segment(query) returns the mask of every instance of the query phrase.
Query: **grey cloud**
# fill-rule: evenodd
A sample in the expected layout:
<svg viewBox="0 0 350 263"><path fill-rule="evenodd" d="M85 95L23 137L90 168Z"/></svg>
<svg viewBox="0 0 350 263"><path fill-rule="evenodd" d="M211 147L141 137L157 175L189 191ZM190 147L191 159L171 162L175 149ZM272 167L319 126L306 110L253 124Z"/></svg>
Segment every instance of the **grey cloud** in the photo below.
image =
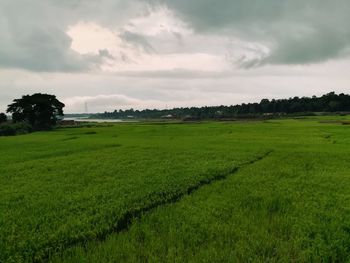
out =
<svg viewBox="0 0 350 263"><path fill-rule="evenodd" d="M180 79L184 80L193 79L213 79L228 78L232 78L235 74L230 71L228 72L223 72L201 71L186 70L178 68L180 69L169 70L147 71L140 72L126 71L119 71L115 76L122 76L136 78L141 78L164 79Z"/></svg>
<svg viewBox="0 0 350 263"><path fill-rule="evenodd" d="M71 39L63 33L61 31L54 28L41 28L37 27L31 31L21 33L15 36L7 36L1 35L0 40L3 46L0 50L0 67L14 68L19 67L31 70L40 71L79 71L88 69L90 60L94 57L80 55L70 49L70 45Z"/></svg>
<svg viewBox="0 0 350 263"><path fill-rule="evenodd" d="M117 61L125 63L131 63L135 62L131 59L129 57L125 52L119 52L119 54L115 54L113 55L106 49L101 49L103 50L99 50L99 56L95 56L95 63L98 64L104 62L102 61L106 59L109 61Z"/></svg>
<svg viewBox="0 0 350 263"><path fill-rule="evenodd" d="M116 58L111 54L110 53L107 49L101 49L103 50L99 50L99 53L100 57L103 57L113 60Z"/></svg>
<svg viewBox="0 0 350 263"><path fill-rule="evenodd" d="M0 68L20 68L35 71L85 71L91 69L98 68L105 59L115 59L111 54L102 48L100 53L96 55L91 54L81 55L70 48L72 41L66 33L68 27L80 21L95 22L113 30L118 25L127 24L130 18L139 15L145 15L149 12L148 4L153 6L166 5L194 29L196 33L202 36L208 35L207 42L203 36L203 43L194 43L189 39L175 32L173 36L177 41L175 53L180 53L187 49L193 52L207 52L208 41L214 36L219 35L228 37L233 36L247 41L262 43L271 49L267 56L261 56L250 58L244 55L233 61L243 67L254 67L266 64L304 64L321 62L349 54L350 46L350 5L348 0L249 0L103 0L49 0L45 1L39 0L24 1L18 0L0 0ZM175 47L173 40L148 37L130 31L126 31L120 35L127 42L150 53L167 51ZM131 60L122 52L117 59L126 62ZM222 53L221 46L215 46L212 53ZM171 48L167 47L170 42Z"/></svg>
<svg viewBox="0 0 350 263"><path fill-rule="evenodd" d="M128 31L126 31L121 34L120 35L121 38L141 49L148 53L154 53L155 51L155 50L151 44L149 43L145 37L139 34Z"/></svg>
<svg viewBox="0 0 350 263"><path fill-rule="evenodd" d="M258 62L253 62L252 65L267 64L294 64L315 63L332 59L344 54L349 47L350 39L350 6L348 0L336 0L332 1L324 0L263 0L190 0L149 0L153 3L164 4L173 10L188 23L198 32L210 34L219 34L234 35L249 41L260 41L268 44L272 54Z"/></svg>
<svg viewBox="0 0 350 263"><path fill-rule="evenodd" d="M350 42L350 28L346 29L347 25L332 26L330 25L325 25L319 28L311 27L305 32L294 32L290 30L290 34L285 36L281 35L278 36L278 43L274 49L270 57L267 57L265 63L275 63L279 64L283 63L296 64L319 63L329 59L335 59L347 54L347 50Z"/></svg>
<svg viewBox="0 0 350 263"><path fill-rule="evenodd" d="M82 70L85 66L83 62L84 59L77 54L70 50L71 39L65 34L64 30L65 26L52 19L52 22L48 17L47 12L52 14L54 9L46 4L39 5L37 1L33 1L32 5L20 5L18 1L7 1L5 0L0 3L0 25L0 40L1 44L0 55L0 66L7 68L23 68L38 71ZM60 20L59 16L56 20Z"/></svg>
<svg viewBox="0 0 350 263"><path fill-rule="evenodd" d="M91 54L86 54L82 55L72 50L71 45L72 41L66 32L68 27L80 21L96 21L102 24L112 25L124 19L138 6L135 1L121 1L105 0L97 1L87 0L59 1L51 0L47 1L35 0L30 1L10 0L2 0L0 3L0 41L1 45L0 54L0 68L20 68L34 71L55 72L66 72L83 71L98 68L102 62L104 58L110 57L104 50L97 55Z"/></svg>
<svg viewBox="0 0 350 263"><path fill-rule="evenodd" d="M65 100L68 106L72 106L71 107L84 105L84 103L88 103L90 107L103 109L105 107L112 108L113 106L116 107L126 106L137 105L140 101L129 97L124 95L115 94L112 94L108 95L87 96L81 97L74 97L66 99Z"/></svg>

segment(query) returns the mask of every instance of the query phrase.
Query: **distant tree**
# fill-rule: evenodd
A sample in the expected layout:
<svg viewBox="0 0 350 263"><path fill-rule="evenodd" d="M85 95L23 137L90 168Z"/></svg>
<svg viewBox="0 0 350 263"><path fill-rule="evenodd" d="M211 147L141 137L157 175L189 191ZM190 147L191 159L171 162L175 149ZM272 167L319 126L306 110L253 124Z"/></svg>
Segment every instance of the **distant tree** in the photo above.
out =
<svg viewBox="0 0 350 263"><path fill-rule="evenodd" d="M0 123L4 123L7 122L7 118L6 114L2 113L0 113Z"/></svg>
<svg viewBox="0 0 350 263"><path fill-rule="evenodd" d="M315 96L309 97L294 97L287 99L264 99L259 102L261 103L244 103L240 105L203 107L179 108L160 110L153 109L137 110L116 110L112 112L107 112L93 116L99 118L124 119L131 115L132 115L136 118L144 119L149 118L161 118L161 116L170 115L180 119L204 119L225 118L248 117L260 117L265 113L271 113L277 116L290 114L324 112L350 112L350 96L342 93L338 95L334 92L331 92L320 97Z"/></svg>
<svg viewBox="0 0 350 263"><path fill-rule="evenodd" d="M341 103L337 101L330 101L328 104L329 111L333 112L335 111L339 111L341 107Z"/></svg>
<svg viewBox="0 0 350 263"><path fill-rule="evenodd" d="M49 129L57 123L57 116L63 116L63 109L65 105L61 102L53 95L36 93L37 94L23 96L23 97L19 99L15 99L12 104L8 105L7 113L11 113L13 122L26 122L30 124L35 130L40 130Z"/></svg>
<svg viewBox="0 0 350 263"><path fill-rule="evenodd" d="M267 99L262 99L260 103L261 110L264 114L265 113L271 112L271 104L269 100Z"/></svg>

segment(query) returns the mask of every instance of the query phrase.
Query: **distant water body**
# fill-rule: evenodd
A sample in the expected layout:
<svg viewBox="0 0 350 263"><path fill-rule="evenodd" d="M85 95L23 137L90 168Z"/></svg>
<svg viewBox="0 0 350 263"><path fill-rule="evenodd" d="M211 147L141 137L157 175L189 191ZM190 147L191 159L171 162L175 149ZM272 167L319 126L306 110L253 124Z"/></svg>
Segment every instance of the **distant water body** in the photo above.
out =
<svg viewBox="0 0 350 263"><path fill-rule="evenodd" d="M97 119L81 118L70 118L68 117L63 119L66 120L70 121L72 120L76 122L87 122L104 123L114 123L125 122L129 122L131 121L127 121L119 119Z"/></svg>

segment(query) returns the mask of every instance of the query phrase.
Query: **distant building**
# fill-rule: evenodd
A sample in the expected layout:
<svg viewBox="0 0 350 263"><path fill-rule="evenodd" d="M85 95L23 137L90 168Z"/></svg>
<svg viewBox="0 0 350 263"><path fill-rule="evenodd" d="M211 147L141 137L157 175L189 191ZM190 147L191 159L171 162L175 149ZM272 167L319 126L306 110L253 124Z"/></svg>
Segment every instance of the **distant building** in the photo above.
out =
<svg viewBox="0 0 350 263"><path fill-rule="evenodd" d="M160 117L164 119L169 119L176 118L171 114L162 116Z"/></svg>

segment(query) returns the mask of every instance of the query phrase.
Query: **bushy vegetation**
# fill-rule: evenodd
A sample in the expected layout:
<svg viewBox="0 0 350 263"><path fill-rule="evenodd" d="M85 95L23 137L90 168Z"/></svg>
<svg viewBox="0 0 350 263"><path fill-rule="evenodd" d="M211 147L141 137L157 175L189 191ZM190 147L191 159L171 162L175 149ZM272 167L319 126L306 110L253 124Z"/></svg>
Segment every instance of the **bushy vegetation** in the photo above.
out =
<svg viewBox="0 0 350 263"><path fill-rule="evenodd" d="M7 122L7 117L4 113L0 113L0 124L3 123Z"/></svg>
<svg viewBox="0 0 350 263"><path fill-rule="evenodd" d="M246 118L255 118L265 116L270 116L301 115L312 115L316 112L350 112L350 95L342 94L336 94L332 92L320 97L297 97L286 99L271 99L273 100L264 99L259 103L252 103L230 106L201 107L181 108L177 108L166 110L149 109L145 110L116 110L113 112L106 112L102 114L93 115L92 118L103 118L120 119L135 118L146 119L151 118L155 119L160 118L176 118L192 120L201 119L212 119L233 118L237 118L241 117Z"/></svg>
<svg viewBox="0 0 350 263"><path fill-rule="evenodd" d="M0 123L0 136L10 136L26 134L32 132L33 129L32 126L27 123L23 122L13 123L7 122L5 123Z"/></svg>
<svg viewBox="0 0 350 263"><path fill-rule="evenodd" d="M348 117L312 117L303 119L254 122L183 124L119 124L114 126L68 129L61 129L51 132L41 132L15 138L11 137L0 137L0 262L22 262L48 260L59 262L170 262L197 261L211 262L234 261L251 261L344 262L350 257L350 215L348 211L348 201L350 197L349 126L340 123L348 121Z"/></svg>

